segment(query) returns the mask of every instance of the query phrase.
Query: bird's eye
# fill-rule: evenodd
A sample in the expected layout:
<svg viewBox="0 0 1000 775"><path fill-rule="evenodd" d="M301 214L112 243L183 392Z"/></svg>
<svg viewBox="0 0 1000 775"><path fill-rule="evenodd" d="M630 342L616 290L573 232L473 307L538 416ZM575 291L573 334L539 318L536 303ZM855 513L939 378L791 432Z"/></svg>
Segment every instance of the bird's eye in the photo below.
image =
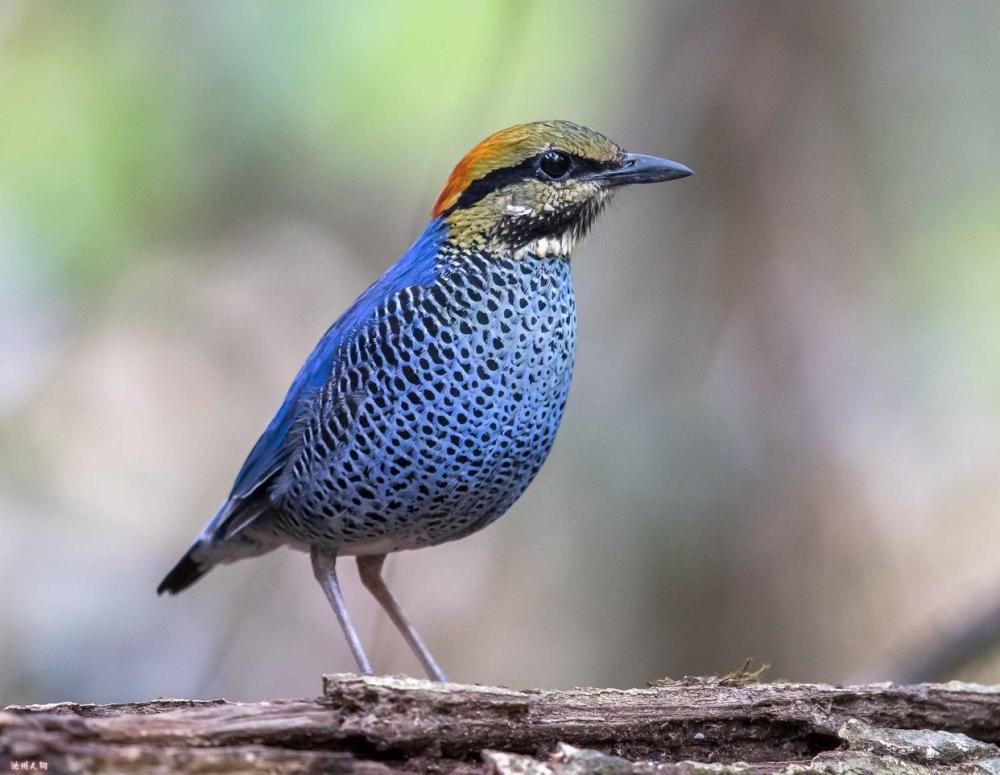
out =
<svg viewBox="0 0 1000 775"><path fill-rule="evenodd" d="M570 171L572 164L570 157L564 152L553 150L543 153L538 162L538 167L541 173L545 176L552 179L560 179L565 177Z"/></svg>

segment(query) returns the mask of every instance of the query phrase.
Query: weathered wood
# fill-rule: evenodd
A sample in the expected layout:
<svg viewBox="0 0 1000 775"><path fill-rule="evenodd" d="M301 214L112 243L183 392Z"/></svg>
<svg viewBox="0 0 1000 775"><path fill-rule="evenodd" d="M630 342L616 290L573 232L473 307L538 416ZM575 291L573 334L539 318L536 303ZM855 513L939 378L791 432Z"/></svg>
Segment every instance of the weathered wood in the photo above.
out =
<svg viewBox="0 0 1000 775"><path fill-rule="evenodd" d="M346 674L326 677L321 698L250 703L170 700L104 706L68 704L10 707L0 713L0 770L22 762L46 762L50 772L361 772L410 771L583 772L704 772L683 760L732 764L711 772L777 772L790 764L809 765L805 772L922 772L927 771L1000 772L1000 688L957 683L907 686L885 684L845 687L816 684L752 684L714 679L691 679L632 690L513 691L509 689ZM931 730L919 735L899 730Z"/></svg>

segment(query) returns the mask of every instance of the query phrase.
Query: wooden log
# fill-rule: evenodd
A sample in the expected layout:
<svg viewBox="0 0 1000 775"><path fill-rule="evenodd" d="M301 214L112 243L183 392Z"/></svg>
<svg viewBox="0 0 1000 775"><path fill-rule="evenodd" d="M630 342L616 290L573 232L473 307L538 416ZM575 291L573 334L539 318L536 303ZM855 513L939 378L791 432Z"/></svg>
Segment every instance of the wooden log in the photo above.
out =
<svg viewBox="0 0 1000 775"><path fill-rule="evenodd" d="M748 683L742 680L688 679L637 689L514 690L473 685L441 684L400 677L366 677L344 674L324 677L322 697L249 703L173 700L107 705L63 704L9 707L0 713L0 771L45 766L51 772L121 773L340 772L565 772L768 773L785 771L791 765L806 766L805 772L1000 772L1000 688L958 683L905 686L886 684L841 687L820 684ZM710 771L689 762L715 763Z"/></svg>

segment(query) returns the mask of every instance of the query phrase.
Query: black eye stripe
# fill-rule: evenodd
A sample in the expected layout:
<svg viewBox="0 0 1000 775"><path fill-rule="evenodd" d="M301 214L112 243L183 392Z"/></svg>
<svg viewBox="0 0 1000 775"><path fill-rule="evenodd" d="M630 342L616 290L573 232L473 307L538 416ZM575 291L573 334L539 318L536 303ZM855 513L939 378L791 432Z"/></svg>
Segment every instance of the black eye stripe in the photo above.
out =
<svg viewBox="0 0 1000 775"><path fill-rule="evenodd" d="M538 177L539 161L547 151L525 159L517 165L494 170L471 183L461 194L455 204L443 214L446 215L454 210L470 207L492 192L522 180ZM571 161L571 174L567 177L559 179L563 181L581 177L607 169L614 166L614 162L603 162L569 153L564 152Z"/></svg>

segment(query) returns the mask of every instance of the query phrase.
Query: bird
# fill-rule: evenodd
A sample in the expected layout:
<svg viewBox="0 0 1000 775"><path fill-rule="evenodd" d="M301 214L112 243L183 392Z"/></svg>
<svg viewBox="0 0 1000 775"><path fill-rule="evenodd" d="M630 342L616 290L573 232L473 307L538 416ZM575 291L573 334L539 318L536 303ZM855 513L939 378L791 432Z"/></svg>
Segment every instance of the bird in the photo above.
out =
<svg viewBox="0 0 1000 775"><path fill-rule="evenodd" d="M361 674L372 675L372 666L348 612L335 569L338 556L355 556L361 582L385 611L433 681L447 681L446 676L381 575L387 554L458 540L488 526L507 511L531 483L550 452L566 404L575 356L576 312L570 262L572 252L616 192L626 185L671 181L694 174L685 164L627 151L602 134L567 120L519 124L492 134L471 149L452 170L418 239L328 328L295 377L280 407L249 453L226 500L158 587L158 594L182 592L213 567L287 546L310 553L313 572L334 611Z"/></svg>

